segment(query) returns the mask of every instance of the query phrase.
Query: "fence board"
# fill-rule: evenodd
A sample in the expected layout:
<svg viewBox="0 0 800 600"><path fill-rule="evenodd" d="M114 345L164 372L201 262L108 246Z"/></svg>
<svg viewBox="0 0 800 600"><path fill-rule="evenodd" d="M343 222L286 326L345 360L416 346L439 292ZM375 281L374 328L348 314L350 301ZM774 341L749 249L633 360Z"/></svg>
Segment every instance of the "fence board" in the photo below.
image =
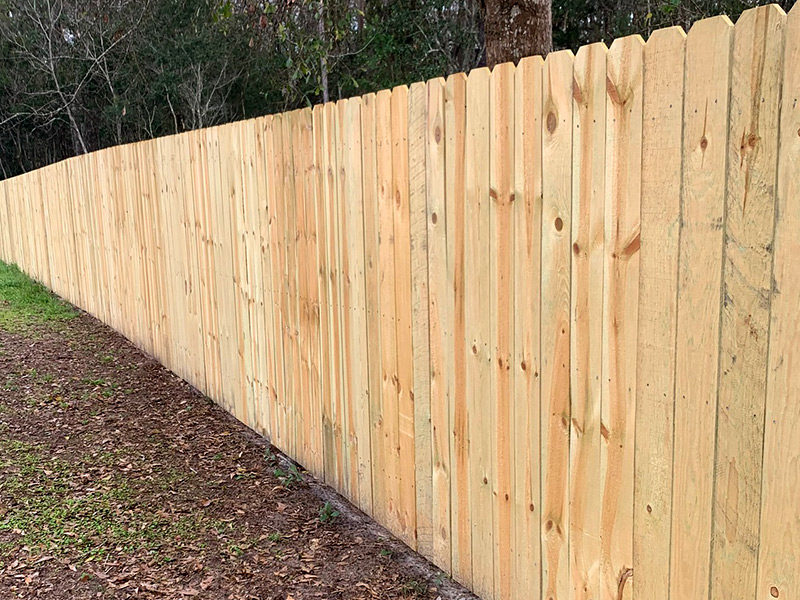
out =
<svg viewBox="0 0 800 600"><path fill-rule="evenodd" d="M605 253L603 303L602 413L601 432L604 442L601 448L601 472L603 476L603 512L601 520L601 598L632 599L634 585L630 580L633 562L633 472L636 374L637 320L640 236L639 230L642 136L642 67L643 41L637 35L616 40L611 46L607 59L606 139Z"/></svg>
<svg viewBox="0 0 800 600"><path fill-rule="evenodd" d="M797 466L800 461L800 414L795 406L800 374L795 367L800 346L800 323L798 319L797 300L800 296L800 207L800 72L797 67L800 56L800 8L796 5L789 15L786 27L786 42L779 136L780 153L778 167L774 265L773 273L766 412L765 418L764 471L762 488L760 543L756 597L763 598L793 597L800 588L800 557L796 550L796 541L800 535L800 519L797 512L797 500L800 489Z"/></svg>
<svg viewBox="0 0 800 600"><path fill-rule="evenodd" d="M671 531L671 598L706 596L708 592L714 457L714 431L716 427L720 288L722 267L723 226L730 62L733 25L727 18L720 17L696 22L687 35L683 139L683 160L677 327L675 357L675 395L672 526Z"/></svg>
<svg viewBox="0 0 800 600"><path fill-rule="evenodd" d="M685 44L686 35L680 27L675 27L654 32L644 49L643 112L649 116L642 125L641 239L639 290L634 477L634 531L647 531L649 543L643 544L635 537L633 554L636 594L641 597L667 600L670 590L670 552L675 394L675 367L678 253L680 241L681 167L682 160Z"/></svg>
<svg viewBox="0 0 800 600"><path fill-rule="evenodd" d="M604 200L605 196L606 66L607 49L604 43L581 47L575 58L573 92L572 229L570 373L571 395L570 452L570 486L569 543L572 556L570 598L586 600L600 597L600 531L602 487L600 467L601 437L601 383L598 375L601 371L603 307Z"/></svg>
<svg viewBox="0 0 800 600"><path fill-rule="evenodd" d="M393 182L391 92L385 90L376 95L376 163L377 171L379 227L378 231L380 287L380 346L382 379L380 428L377 433L383 437L383 445L380 460L383 464L384 478L374 477L373 484L376 498L380 494L385 500L386 521L393 532L401 530L400 477L400 445L398 423L398 392L395 275L394 199Z"/></svg>
<svg viewBox="0 0 800 600"><path fill-rule="evenodd" d="M405 85L393 88L391 102L393 165L394 222L393 227L395 258L395 285L398 407L399 457L399 496L401 537L411 548L416 549L416 487L415 483L414 400L413 396L414 382L412 287L410 203L409 194L408 113L408 89Z"/></svg>
<svg viewBox="0 0 800 600"><path fill-rule="evenodd" d="M570 330L571 201L572 191L573 54L567 51L548 54L544 67L542 134L543 171L549 174L543 181L541 256L541 387L542 391L541 412L542 544L542 581L543 593L554 600L566 599L569 595L569 566L568 552L569 526Z"/></svg>
<svg viewBox="0 0 800 600"><path fill-rule="evenodd" d="M469 74L466 86L465 179L464 288L465 340L467 348L466 379L466 402L469 426L470 466L470 486L472 558L472 587L479 595L492 596L494 589L494 555L487 561L482 549L494 546L493 539L491 473L492 439L486 420L491 411L491 335L488 318L491 300L490 275L489 166L486 159L490 151L489 126L489 95L490 74L488 69L477 69Z"/></svg>
<svg viewBox="0 0 800 600"><path fill-rule="evenodd" d="M384 486L377 483L383 481L383 468L386 461L383 456L381 386L380 328L381 324L380 297L379 212L379 197L377 173L376 122L376 94L368 94L362 97L361 110L361 123L364 231L365 288L365 303L368 351L367 356L370 440L371 482L372 500L369 515L385 515L386 499Z"/></svg>
<svg viewBox="0 0 800 600"><path fill-rule="evenodd" d="M513 425L512 398L514 387L514 373L511 369L514 352L514 217L514 64L505 63L494 67L491 74L490 95L489 217L490 221L490 288L492 292L490 308L492 401L490 419L492 446L491 471L492 475L494 562L494 598L510 598L512 586L512 554L511 501L514 483L512 479L514 460L511 446Z"/></svg>
<svg viewBox="0 0 800 600"><path fill-rule="evenodd" d="M450 420L449 409L453 395L453 362L452 357L453 329L453 295L447 268L451 257L448 219L453 218L446 210L446 179L445 80L440 78L428 81L425 91L426 109L424 139L425 163L425 184L427 192L426 219L427 241L430 378L430 425L432 461L431 492L432 561L449 573L451 569L451 487Z"/></svg>
<svg viewBox="0 0 800 600"><path fill-rule="evenodd" d="M775 191L778 137L778 113L782 67L785 15L776 5L745 11L735 25L732 67L728 149L722 315L720 341L720 371L712 537L711 598L715 600L736 595L754 595L756 587L765 402L775 214Z"/></svg>
<svg viewBox="0 0 800 600"><path fill-rule="evenodd" d="M433 554L433 518L432 481L433 473L431 415L431 380L428 263L427 198L426 181L426 88L424 82L410 85L408 96L408 142L411 280L415 282L411 289L413 368L413 388L415 463L416 521L417 551L430 559Z"/></svg>
<svg viewBox="0 0 800 600"><path fill-rule="evenodd" d="M450 350L454 366L448 377L448 385L453 391L448 409L451 429L449 439L451 459L451 569L454 577L470 586L472 581L472 543L469 431L469 416L467 406L467 342L465 328L465 201L466 77L463 73L449 76L445 85L444 125L445 137L445 201L447 237L450 249L447 260L447 278L448 294L452 299L453 320Z"/></svg>
<svg viewBox="0 0 800 600"><path fill-rule="evenodd" d="M540 450L540 308L542 180L542 84L543 60L539 57L521 59L516 69L514 89L514 210L515 228L513 257L514 269L514 376L512 444L514 448L512 526L513 538L512 597L520 599L539 597L541 589L540 480L539 474Z"/></svg>

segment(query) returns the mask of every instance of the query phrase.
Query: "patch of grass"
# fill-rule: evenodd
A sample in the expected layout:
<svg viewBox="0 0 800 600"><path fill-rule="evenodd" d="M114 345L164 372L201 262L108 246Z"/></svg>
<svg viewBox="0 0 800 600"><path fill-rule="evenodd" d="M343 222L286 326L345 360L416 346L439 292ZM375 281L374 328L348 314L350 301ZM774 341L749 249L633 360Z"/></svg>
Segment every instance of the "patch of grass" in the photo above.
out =
<svg viewBox="0 0 800 600"><path fill-rule="evenodd" d="M15 332L23 330L33 325L52 324L65 321L74 318L77 314L73 308L50 292L42 285L33 281L23 273L16 266L0 262L0 328L9 331Z"/></svg>
<svg viewBox="0 0 800 600"><path fill-rule="evenodd" d="M40 447L18 441L5 439L0 441L0 504L7 509L0 519L0 536L5 538L0 549L0 562L27 547L31 555L71 556L84 561L102 560L115 553L146 552L163 558L158 551L165 545L188 542L198 537L199 532L210 526L206 517L201 515L176 517L137 508L138 496L122 476L96 483L83 491L74 487L75 476L69 464L58 458L46 460Z"/></svg>

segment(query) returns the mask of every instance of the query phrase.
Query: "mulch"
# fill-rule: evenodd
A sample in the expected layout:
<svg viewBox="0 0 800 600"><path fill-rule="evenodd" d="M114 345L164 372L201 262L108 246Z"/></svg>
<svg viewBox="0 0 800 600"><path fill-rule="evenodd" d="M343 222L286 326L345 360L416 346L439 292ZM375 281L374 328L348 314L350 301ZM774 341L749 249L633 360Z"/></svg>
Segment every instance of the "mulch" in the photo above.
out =
<svg viewBox="0 0 800 600"><path fill-rule="evenodd" d="M44 324L14 333L0 330L0 439L6 446L0 446L0 598L90 599L95 598L179 598L291 600L317 599L474 598L336 494L304 473L300 482L278 476L288 472L288 460L264 440L94 318L83 313L58 325ZM320 522L320 507L327 501L342 514L332 521ZM14 523L35 523L35 532Z"/></svg>

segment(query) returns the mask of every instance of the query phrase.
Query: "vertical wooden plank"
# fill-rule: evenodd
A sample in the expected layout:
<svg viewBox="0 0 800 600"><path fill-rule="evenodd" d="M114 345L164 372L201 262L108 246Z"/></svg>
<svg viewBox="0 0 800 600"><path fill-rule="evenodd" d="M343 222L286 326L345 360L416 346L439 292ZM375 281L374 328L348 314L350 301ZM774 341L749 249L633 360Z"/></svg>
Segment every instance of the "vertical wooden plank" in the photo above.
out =
<svg viewBox="0 0 800 600"><path fill-rule="evenodd" d="M355 496L358 500L358 506L368 513L372 513L372 480L369 384L368 364L366 360L367 350L366 288L365 279L364 217L361 130L361 98L352 98L346 103L344 131L348 132L345 159L347 178L345 209L346 223L345 241L347 245L349 306L350 316L349 345L351 358L347 365L351 387L350 401L354 415L354 428L351 433L356 453L357 478L352 483Z"/></svg>
<svg viewBox="0 0 800 600"><path fill-rule="evenodd" d="M514 129L514 211L515 225L514 248L514 353L514 384L512 441L514 452L512 524L514 557L512 580L512 597L518 599L539 598L541 591L540 479L539 475L540 449L540 307L542 182L542 75L544 63L541 57L522 58L515 72Z"/></svg>
<svg viewBox="0 0 800 600"><path fill-rule="evenodd" d="M514 387L514 372L511 368L514 355L514 271L513 253L515 240L514 201L514 85L515 69L513 63L504 63L493 67L490 84L490 154L489 208L491 228L490 235L490 287L492 294L490 308L490 325L492 340L491 388L492 398L490 421L492 441L492 455L491 460L493 507L494 598L510 598L512 589L512 562L511 499L514 493L514 454L511 446L514 417L512 399Z"/></svg>
<svg viewBox="0 0 800 600"><path fill-rule="evenodd" d="M294 238L296 246L296 262L294 268L294 277L296 293L296 319L293 334L295 340L297 353L296 360L297 375L294 401L295 411L294 415L295 423L296 447L295 459L304 464L310 464L311 460L309 406L310 391L309 330L311 319L305 267L308 262L307 203L307 191L305 183L307 163L305 142L306 120L311 110L305 109L294 112L291 130L294 167L294 195L291 200L295 211Z"/></svg>
<svg viewBox="0 0 800 600"><path fill-rule="evenodd" d="M219 330L217 321L215 267L212 227L213 212L212 203L217 199L213 194L209 174L207 144L204 131L190 133L189 141L193 160L195 213L198 224L197 246L201 311L207 393L216 400L222 397L222 385L220 379L220 349L218 340Z"/></svg>
<svg viewBox="0 0 800 600"><path fill-rule="evenodd" d="M383 464L383 478L376 470L373 485L375 498L384 497L387 505L382 507L389 529L396 533L401 530L400 517L400 489L399 476L400 448L398 424L398 390L395 274L394 199L393 179L391 91L383 90L376 94L376 164L377 168L379 228L378 234L380 269L380 334L382 387L381 394L381 419L375 433L383 438L382 458ZM375 503L376 515L379 506Z"/></svg>
<svg viewBox="0 0 800 600"><path fill-rule="evenodd" d="M572 557L570 599L588 600L600 597L600 531L602 487L600 468L601 436L600 428L601 414L602 327L603 317L602 295L603 285L606 110L606 59L608 50L603 43L581 47L575 57L573 92L572 216L572 229L570 374L571 388L570 463L570 550Z"/></svg>
<svg viewBox="0 0 800 600"><path fill-rule="evenodd" d="M490 316L491 304L490 279L491 264L490 251L489 165L487 160L490 150L489 112L490 75L487 68L472 70L467 79L466 92L467 103L465 148L464 291L465 339L467 348L466 383L466 399L469 422L470 503L472 532L472 587L477 594L487 597L494 597L494 558L493 523L491 473L492 439L490 428L486 426L487 416L491 414L491 345Z"/></svg>
<svg viewBox="0 0 800 600"><path fill-rule="evenodd" d="M392 90L391 104L393 177L392 184L394 199L394 225L396 326L398 406L400 507L399 517L401 529L400 537L413 549L417 548L416 533L416 504L414 418L414 380L412 286L410 205L409 200L408 107L408 87L399 85Z"/></svg>
<svg viewBox="0 0 800 600"><path fill-rule="evenodd" d="M233 223L231 217L231 206L235 198L235 189L232 180L234 168L238 168L233 153L230 128L224 125L205 131L209 142L208 153L209 176L212 181L213 201L213 218L214 260L216 279L218 322L218 340L220 348L220 378L222 385L221 403L228 411L233 413L240 389L238 351L235 333L232 329L235 325L235 308L236 296L234 286L232 235Z"/></svg>
<svg viewBox="0 0 800 600"><path fill-rule="evenodd" d="M361 115L362 160L363 192L366 305L368 390L370 423L370 444L372 503L372 516L380 520L379 515L383 516L385 524L386 512L385 458L383 452L383 412L381 397L380 285L379 224L379 196L377 172L376 98L374 93L362 96Z"/></svg>
<svg viewBox="0 0 800 600"><path fill-rule="evenodd" d="M412 341L413 359L413 394L415 461L416 523L417 551L431 560L433 554L432 479L433 478L430 386L430 353L429 290L427 253L428 249L425 133L426 127L426 87L424 83L415 83L410 86L408 97L408 148L411 274Z"/></svg>
<svg viewBox="0 0 800 600"><path fill-rule="evenodd" d="M297 415L300 392L300 352L298 334L297 250L298 244L296 223L297 199L293 130L297 117L297 111L283 114L282 125L283 189L283 212L284 262L283 267L284 289L283 319L286 384L284 400L285 414L285 448L292 457L298 457Z"/></svg>
<svg viewBox="0 0 800 600"><path fill-rule="evenodd" d="M636 592L639 597L667 600L670 590L670 536L671 532L676 328L682 144L682 119L684 91L685 34L679 26L653 32L644 49L641 210L641 231L642 247L640 262L637 363L637 383L634 464L634 566Z"/></svg>
<svg viewBox="0 0 800 600"><path fill-rule="evenodd" d="M639 268L642 129L642 69L643 41L638 35L614 40L607 57L606 142L605 171L605 248L603 302L602 418L601 472L603 479L603 502L601 522L601 597L622 600L633 598L632 566L633 562L633 479L638 291Z"/></svg>
<svg viewBox="0 0 800 600"><path fill-rule="evenodd" d="M342 434L343 469L342 473L345 495L354 503L358 503L358 451L355 424L356 402L353 377L351 371L354 358L351 334L352 325L351 300L352 278L350 271L350 252L347 219L350 199L355 187L354 174L349 163L348 145L350 133L347 128L347 100L341 100L336 103L337 119L336 148L339 163L338 198L336 217L339 286L340 352L342 379L341 409L337 413L338 421Z"/></svg>
<svg viewBox="0 0 800 600"><path fill-rule="evenodd" d="M720 293L722 265L723 229L731 43L734 26L725 16L695 22L687 36L683 139L683 168L675 371L674 461L670 580L671 598L707 597L708 589L711 536L711 511L713 495L714 434L716 427Z"/></svg>
<svg viewBox="0 0 800 600"><path fill-rule="evenodd" d="M800 56L800 9L797 4L789 14L786 29L786 42L779 136L779 152L775 238L775 253L773 273L764 451L757 598L795 598L800 588L800 555L797 551L797 541L800 534L800 513L797 500L800 493L800 415L796 404L800 373L796 368L800 343L800 324L796 301L800 295L800 177L800 71L797 67Z"/></svg>
<svg viewBox="0 0 800 600"><path fill-rule="evenodd" d="M448 296L452 297L452 339L446 354L452 354L452 368L448 372L448 387L453 391L449 402L451 473L451 567L453 576L468 587L472 584L471 506L469 428L466 388L467 368L467 348L465 326L465 205L466 77L463 73L449 76L445 86L444 120L445 142L445 201L447 237L448 242L447 271Z"/></svg>
<svg viewBox="0 0 800 600"><path fill-rule="evenodd" d="M255 148L255 133L252 121L242 121L237 124L239 145L241 156L242 194L237 212L240 252L240 320L241 326L240 339L243 355L243 366L242 373L245 379L247 396L246 423L252 428L258 430L259 426L258 408L263 384L260 365L261 361L263 325L260 312L256 308L259 302L260 288L260 251L257 240L257 225L258 221L257 200L258 195Z"/></svg>
<svg viewBox="0 0 800 600"><path fill-rule="evenodd" d="M334 314L334 304L335 284L338 279L334 277L335 249L332 243L335 237L335 224L331 222L331 208L335 192L336 158L332 138L334 125L332 121L333 110L331 104L326 104L319 109L320 127L314 131L321 139L321 166L322 176L320 203L318 209L320 240L320 289L323 313L321 320L322 354L325 362L324 373L324 387L321 409L321 417L323 448L323 469L325 481L330 483L337 480L337 457L340 453L335 436L333 419L335 402L337 401L339 376L334 359L333 343L334 337L334 328L339 326Z"/></svg>
<svg viewBox="0 0 800 600"><path fill-rule="evenodd" d="M760 522L763 446L770 303L773 285L771 273L773 255L780 96L786 14L778 7L774 5L745 11L735 25L732 65L728 151L720 358L719 402L718 407L712 539L711 600L755 594L757 583L757 552Z"/></svg>
<svg viewBox="0 0 800 600"><path fill-rule="evenodd" d="M446 572L451 573L451 493L450 421L449 412L454 390L450 385L453 366L452 340L453 330L453 294L448 279L448 263L452 240L448 240L448 219L453 217L446 212L446 177L445 82L442 78L429 80L426 86L426 114L424 135L427 238L429 336L430 346L430 429L432 449L431 502L432 561Z"/></svg>
<svg viewBox="0 0 800 600"><path fill-rule="evenodd" d="M318 277L319 268L318 253L319 240L317 222L317 197L319 193L319 166L314 144L316 124L311 109L304 112L304 128L303 141L306 158L304 177L304 183L306 190L306 223L307 249L305 271L308 307L308 371L311 379L308 386L309 400L309 413L307 417L309 424L308 441L311 457L307 467L316 476L323 476L323 457L321 403L321 390L322 386L320 360L321 362L321 312Z"/></svg>
<svg viewBox="0 0 800 600"><path fill-rule="evenodd" d="M265 158L267 170L269 174L267 194L269 225L271 282L272 288L273 341L272 346L275 351L275 383L271 393L271 441L280 447L284 447L285 435L285 399L286 395L285 378L285 352L283 331L284 327L283 316L284 298L283 259L285 243L282 226L284 212L282 195L283 183L283 166L282 115L275 115L269 120L265 134L266 152Z"/></svg>
<svg viewBox="0 0 800 600"><path fill-rule="evenodd" d="M573 106L572 101L573 73L573 56L570 50L549 54L544 64L543 85L543 171L546 175L543 182L541 257L541 387L542 391L541 410L542 534L542 592L554 600L560 600L569 596L569 536L570 380L570 312L572 141Z"/></svg>

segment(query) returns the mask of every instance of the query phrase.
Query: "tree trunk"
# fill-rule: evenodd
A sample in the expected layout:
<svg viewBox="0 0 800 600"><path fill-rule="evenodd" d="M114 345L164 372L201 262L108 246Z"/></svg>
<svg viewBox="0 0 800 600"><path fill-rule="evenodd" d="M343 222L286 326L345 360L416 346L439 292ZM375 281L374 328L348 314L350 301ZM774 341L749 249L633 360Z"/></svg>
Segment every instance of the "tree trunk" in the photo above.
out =
<svg viewBox="0 0 800 600"><path fill-rule="evenodd" d="M535 55L544 56L552 50L552 21L551 0L483 0L487 67L506 62L517 62L523 57Z"/></svg>

